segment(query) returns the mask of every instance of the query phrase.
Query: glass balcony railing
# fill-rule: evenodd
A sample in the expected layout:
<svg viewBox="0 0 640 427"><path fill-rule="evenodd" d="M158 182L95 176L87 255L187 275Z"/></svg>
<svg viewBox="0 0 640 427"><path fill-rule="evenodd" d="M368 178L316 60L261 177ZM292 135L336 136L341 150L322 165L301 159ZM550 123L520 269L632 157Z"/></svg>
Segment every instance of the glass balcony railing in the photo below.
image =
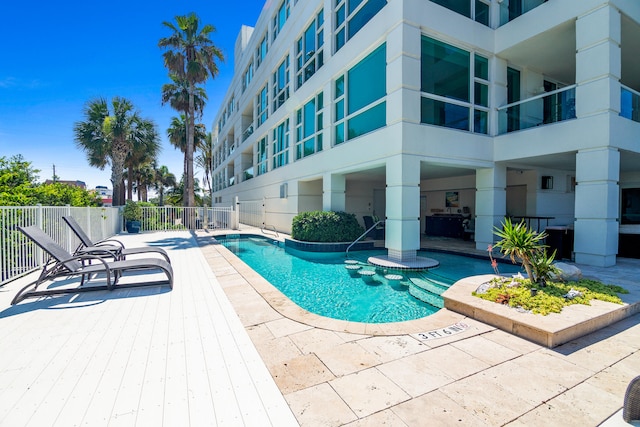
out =
<svg viewBox="0 0 640 427"><path fill-rule="evenodd" d="M499 2L500 6L500 24L501 26L509 22L526 13L548 1L549 0L512 0L506 1Z"/></svg>
<svg viewBox="0 0 640 427"><path fill-rule="evenodd" d="M640 92L634 91L634 90L624 86L621 86L621 107L620 116L624 117L633 121L640 122Z"/></svg>
<svg viewBox="0 0 640 427"><path fill-rule="evenodd" d="M244 141L252 135L254 131L253 125L249 125L244 131L242 136L242 140Z"/></svg>
<svg viewBox="0 0 640 427"><path fill-rule="evenodd" d="M244 170L243 173L243 181L245 181L253 178L254 176L254 170L253 166L249 168Z"/></svg>
<svg viewBox="0 0 640 427"><path fill-rule="evenodd" d="M507 133L576 118L575 97L575 84L561 89L542 94L498 108L499 122L498 134L503 134Z"/></svg>

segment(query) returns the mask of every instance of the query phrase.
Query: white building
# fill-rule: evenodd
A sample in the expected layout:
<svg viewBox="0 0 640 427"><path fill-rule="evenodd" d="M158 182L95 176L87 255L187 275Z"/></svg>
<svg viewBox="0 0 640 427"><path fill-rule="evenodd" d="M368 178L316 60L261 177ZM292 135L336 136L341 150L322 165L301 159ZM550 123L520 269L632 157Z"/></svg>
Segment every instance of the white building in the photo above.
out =
<svg viewBox="0 0 640 427"><path fill-rule="evenodd" d="M386 219L386 247L394 260L414 259L429 217L431 234L447 234L449 227L432 221L453 221L459 231L460 217L446 215L469 212L475 220L475 247L483 249L496 240L492 230L507 217L527 217L532 226L561 225L575 229L574 261L599 266L615 265L620 243L620 255L637 256L640 228L640 6L639 0L284 0L268 2L254 28L243 27L236 42L235 76L216 120L215 203L230 204L235 200L265 200L266 223L287 232L296 213L312 210L349 211L359 218L372 214Z"/></svg>

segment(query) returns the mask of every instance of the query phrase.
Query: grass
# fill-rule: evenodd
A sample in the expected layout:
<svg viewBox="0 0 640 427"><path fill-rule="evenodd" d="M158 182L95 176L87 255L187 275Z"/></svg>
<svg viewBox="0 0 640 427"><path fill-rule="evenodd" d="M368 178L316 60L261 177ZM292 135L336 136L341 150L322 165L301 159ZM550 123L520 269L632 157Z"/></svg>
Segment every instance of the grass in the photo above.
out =
<svg viewBox="0 0 640 427"><path fill-rule="evenodd" d="M595 299L614 303L623 304L618 294L628 294L627 290L619 286L604 284L596 280L582 279L578 281L562 282L547 282L546 287L533 286L528 279L513 279L501 277L492 280L488 289L482 292L473 292L474 296L497 303L506 304L514 308L518 307L536 314L547 315L551 313L560 313L564 307L575 304L590 305L591 300ZM582 295L571 298L564 297L572 290L577 291ZM532 295L531 288L537 289L537 293ZM516 286L511 285L517 282Z"/></svg>

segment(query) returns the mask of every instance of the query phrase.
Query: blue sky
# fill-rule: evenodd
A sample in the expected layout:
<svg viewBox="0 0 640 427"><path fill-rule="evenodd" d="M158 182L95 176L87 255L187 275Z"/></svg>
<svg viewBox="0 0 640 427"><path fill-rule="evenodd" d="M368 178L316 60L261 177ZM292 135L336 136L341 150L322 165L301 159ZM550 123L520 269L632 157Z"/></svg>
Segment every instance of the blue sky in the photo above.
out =
<svg viewBox="0 0 640 427"><path fill-rule="evenodd" d="M178 114L168 106L161 106L161 86L169 81L162 60L162 51L157 45L159 38L170 35L170 30L162 25L163 20L173 22L175 16L195 12L203 23L213 24L217 30L211 37L215 44L223 50L227 61L219 65L220 74L205 85L210 99L204 111L203 122L209 131L233 75L233 48L242 24L254 26L266 0L217 1L171 0L140 0L101 2L76 0L55 2L35 1L4 1L0 9L4 21L0 25L0 38L3 42L0 70L0 156L23 155L39 172L41 182L52 177L54 163L59 179L85 181L90 189L100 184L111 187L109 166L103 171L88 166L84 152L77 148L73 139L73 124L83 119L82 110L87 101L100 97L110 100L116 95L130 99L143 116L155 122L162 137L163 149L158 162L166 166L179 178L182 173L182 154L168 143L166 131L172 117Z"/></svg>

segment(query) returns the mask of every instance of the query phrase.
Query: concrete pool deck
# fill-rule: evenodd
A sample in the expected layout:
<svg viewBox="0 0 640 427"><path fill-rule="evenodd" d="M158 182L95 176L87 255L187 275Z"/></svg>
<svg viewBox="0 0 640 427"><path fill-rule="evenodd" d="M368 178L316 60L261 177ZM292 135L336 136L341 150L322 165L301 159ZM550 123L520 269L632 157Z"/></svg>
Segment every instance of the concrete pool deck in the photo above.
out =
<svg viewBox="0 0 640 427"><path fill-rule="evenodd" d="M214 233L167 232L117 236L129 246L156 245L168 250L177 277L173 291L154 287L26 300L13 308L7 303L21 285L15 281L0 289L0 426L47 425L199 426L203 425L262 426L343 426L508 425L609 426L624 425L620 414L624 393L630 380L640 374L640 314L635 315L551 349L447 309L420 320L387 326L362 325L319 318L296 308L222 246L214 244ZM637 284L640 260L621 260L619 267L592 270L608 283Z"/></svg>
<svg viewBox="0 0 640 427"><path fill-rule="evenodd" d="M207 260L230 300L275 381L301 425L341 426L388 425L412 426L435 425L522 425L595 426L607 421L607 425L625 425L620 414L625 390L630 380L640 374L640 315L636 314L560 346L550 349L459 313L444 309L427 318L387 325L362 324L322 318L296 307L263 279L220 245L213 244L213 236L203 233L198 239ZM585 268L585 275L627 286L639 286L636 276L640 271L640 260L620 260L620 266L609 269Z"/></svg>

